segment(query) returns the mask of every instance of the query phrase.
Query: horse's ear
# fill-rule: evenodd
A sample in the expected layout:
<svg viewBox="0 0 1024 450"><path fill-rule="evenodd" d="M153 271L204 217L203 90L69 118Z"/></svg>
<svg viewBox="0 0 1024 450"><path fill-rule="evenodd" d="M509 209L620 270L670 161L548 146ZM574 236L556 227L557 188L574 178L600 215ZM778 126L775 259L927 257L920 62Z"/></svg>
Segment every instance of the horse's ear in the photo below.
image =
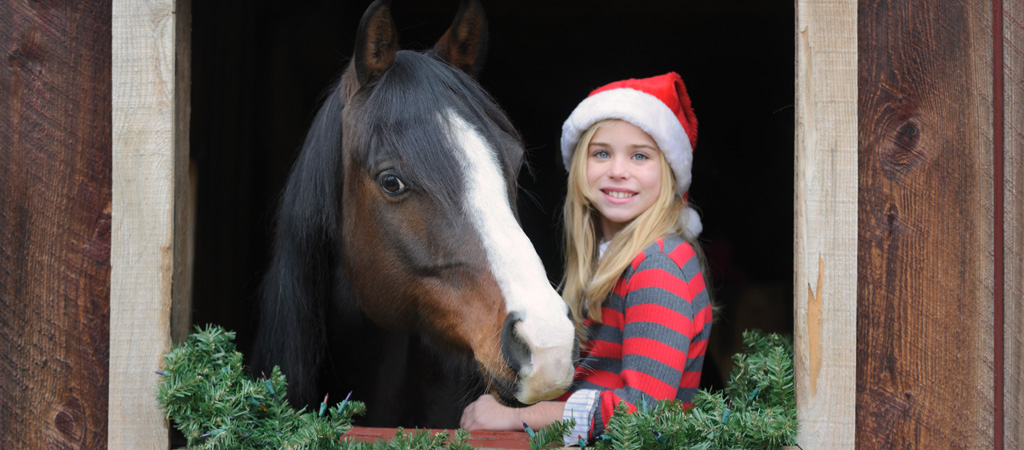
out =
<svg viewBox="0 0 1024 450"><path fill-rule="evenodd" d="M362 18L357 32L353 63L360 86L371 84L379 79L392 64L398 48L398 39L392 19L390 9L390 0L376 0L368 8Z"/></svg>
<svg viewBox="0 0 1024 450"><path fill-rule="evenodd" d="M486 18L482 6L478 0L462 0L459 9L451 26L448 30L434 46L434 50L441 58L470 75L476 76L483 64L485 55L488 36Z"/></svg>

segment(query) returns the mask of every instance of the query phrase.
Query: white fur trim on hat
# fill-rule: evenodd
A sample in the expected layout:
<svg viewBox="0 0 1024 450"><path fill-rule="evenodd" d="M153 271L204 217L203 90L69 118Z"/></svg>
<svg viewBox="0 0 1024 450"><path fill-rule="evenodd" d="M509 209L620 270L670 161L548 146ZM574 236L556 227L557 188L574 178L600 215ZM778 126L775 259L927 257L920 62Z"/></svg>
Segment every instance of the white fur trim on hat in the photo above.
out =
<svg viewBox="0 0 1024 450"><path fill-rule="evenodd" d="M618 119L626 121L640 128L653 138L660 148L676 177L677 189L680 194L686 193L690 186L693 151L685 130L672 110L656 97L650 94L630 88L619 88L597 93L586 98L573 111L563 125L561 143L561 150L566 170L570 168L571 158L577 144L583 133L594 123L607 119Z"/></svg>
<svg viewBox="0 0 1024 450"><path fill-rule="evenodd" d="M680 214L680 223L683 229L683 234L686 238L695 239L699 236L702 231L702 223L698 213L691 207L685 207Z"/></svg>

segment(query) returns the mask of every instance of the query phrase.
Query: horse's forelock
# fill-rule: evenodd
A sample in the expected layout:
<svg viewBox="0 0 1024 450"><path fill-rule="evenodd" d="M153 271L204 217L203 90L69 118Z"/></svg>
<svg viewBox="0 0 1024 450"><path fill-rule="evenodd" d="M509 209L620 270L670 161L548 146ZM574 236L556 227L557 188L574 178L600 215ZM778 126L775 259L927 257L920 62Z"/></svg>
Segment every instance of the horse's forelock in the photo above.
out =
<svg viewBox="0 0 1024 450"><path fill-rule="evenodd" d="M518 133L502 110L478 83L467 75L431 55L402 51L397 54L394 64L374 85L356 95L360 100L351 116L360 120L349 125L360 128L357 134L366 138L354 156L365 165L365 169L371 177L383 166L394 165L400 169L407 182L447 207L456 207L462 194L463 181L457 154L450 151L460 145L448 132L447 116L453 113L472 125L495 151L507 179L513 179L518 172L522 151Z"/></svg>

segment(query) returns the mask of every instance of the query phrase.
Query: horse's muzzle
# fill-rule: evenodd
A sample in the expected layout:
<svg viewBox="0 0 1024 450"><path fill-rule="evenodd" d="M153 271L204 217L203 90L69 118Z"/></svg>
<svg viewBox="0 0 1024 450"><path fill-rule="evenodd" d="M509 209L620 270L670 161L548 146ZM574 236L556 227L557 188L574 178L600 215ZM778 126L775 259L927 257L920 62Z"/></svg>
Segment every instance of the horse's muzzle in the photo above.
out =
<svg viewBox="0 0 1024 450"><path fill-rule="evenodd" d="M579 347L573 332L567 335L555 331L572 330L571 321L560 323L561 318L536 319L531 323L525 322L523 313L515 311L509 313L503 325L500 341L502 353L506 364L516 375L514 386L502 385L494 386L500 396L511 406L520 406L553 399L565 392L571 384L575 363L578 358Z"/></svg>

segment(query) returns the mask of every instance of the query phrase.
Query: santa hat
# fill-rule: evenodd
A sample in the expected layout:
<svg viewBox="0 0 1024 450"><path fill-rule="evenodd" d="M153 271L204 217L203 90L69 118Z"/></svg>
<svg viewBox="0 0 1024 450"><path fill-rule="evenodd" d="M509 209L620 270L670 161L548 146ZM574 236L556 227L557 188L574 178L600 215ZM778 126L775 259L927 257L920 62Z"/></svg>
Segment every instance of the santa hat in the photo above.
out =
<svg viewBox="0 0 1024 450"><path fill-rule="evenodd" d="M685 200L690 186L693 154L697 135L697 122L684 83L678 74L671 72L666 74L642 79L630 79L611 83L595 90L575 108L563 125L561 141L561 149L566 171L570 167L573 154L581 137L594 123L607 119L620 119L639 127L654 139L674 172L678 192ZM681 214L684 233L693 239L703 230L699 215L688 206Z"/></svg>

